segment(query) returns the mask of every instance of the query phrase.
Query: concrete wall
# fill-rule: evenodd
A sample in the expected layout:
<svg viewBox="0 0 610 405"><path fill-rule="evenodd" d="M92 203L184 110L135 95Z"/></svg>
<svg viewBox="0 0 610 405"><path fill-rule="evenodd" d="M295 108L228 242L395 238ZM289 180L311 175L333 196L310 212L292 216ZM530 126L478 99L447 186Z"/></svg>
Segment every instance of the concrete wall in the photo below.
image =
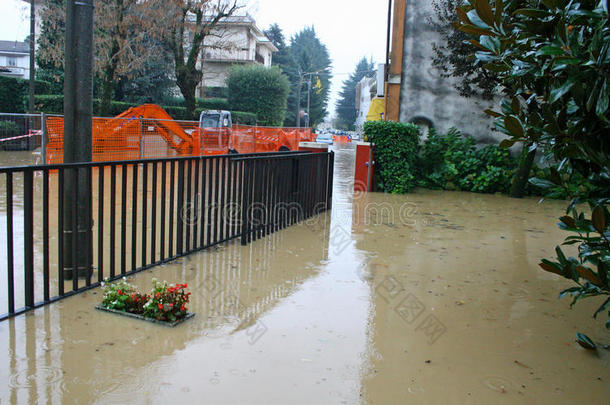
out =
<svg viewBox="0 0 610 405"><path fill-rule="evenodd" d="M440 72L431 65L434 55L432 44L440 41L440 36L429 23L429 17L434 15L431 0L407 0L406 5L404 51L401 85L400 122L430 123L441 133L446 132L450 127L454 126L464 133L472 135L481 143L488 143L497 142L505 137L497 131L492 132L493 122L482 110L494 105L492 101L461 97L453 85L452 79L441 77Z"/></svg>

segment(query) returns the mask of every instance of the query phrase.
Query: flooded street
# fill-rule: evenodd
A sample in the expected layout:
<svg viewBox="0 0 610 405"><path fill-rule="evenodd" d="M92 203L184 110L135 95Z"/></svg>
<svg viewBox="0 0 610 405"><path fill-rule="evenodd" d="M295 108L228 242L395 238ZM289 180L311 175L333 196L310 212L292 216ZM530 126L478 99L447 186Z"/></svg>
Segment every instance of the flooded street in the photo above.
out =
<svg viewBox="0 0 610 405"><path fill-rule="evenodd" d="M2 349L0 404L44 403L155 404L175 403L304 404L483 403L606 403L610 395L610 354L602 348L596 356L574 343L576 331L588 334L594 341L610 343L610 334L603 326L604 317L591 318L601 299L584 300L570 310L568 297L558 301L557 294L572 283L537 268L540 258L553 256L554 248L566 235L555 226L566 202L510 199L506 196L421 190L409 195L353 194L354 150L350 144L336 145L333 210L242 247L238 239L138 274L128 281L148 291L153 277L170 282L186 282L193 294L189 310L197 316L173 329L94 310L101 300L101 289L80 294L0 323Z"/></svg>

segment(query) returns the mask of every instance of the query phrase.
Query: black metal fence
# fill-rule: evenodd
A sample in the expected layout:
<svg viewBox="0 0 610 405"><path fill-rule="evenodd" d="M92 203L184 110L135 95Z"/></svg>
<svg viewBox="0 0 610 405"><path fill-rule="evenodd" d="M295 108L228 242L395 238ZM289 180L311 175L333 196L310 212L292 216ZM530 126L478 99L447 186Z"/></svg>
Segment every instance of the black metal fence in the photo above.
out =
<svg viewBox="0 0 610 405"><path fill-rule="evenodd" d="M332 197L333 153L281 152L246 155L223 155L211 156L0 168L0 239L3 235L7 238L0 251L0 268L7 275L0 280L0 321L97 286L105 279L116 279L238 237L244 244L329 209ZM80 214L77 205L78 188L86 190L91 208Z"/></svg>

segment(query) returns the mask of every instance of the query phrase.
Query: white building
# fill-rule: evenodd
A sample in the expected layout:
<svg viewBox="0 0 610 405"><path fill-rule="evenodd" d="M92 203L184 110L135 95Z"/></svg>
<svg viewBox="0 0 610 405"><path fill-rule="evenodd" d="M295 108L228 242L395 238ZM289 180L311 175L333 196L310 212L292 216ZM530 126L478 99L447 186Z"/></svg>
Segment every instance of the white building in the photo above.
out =
<svg viewBox="0 0 610 405"><path fill-rule="evenodd" d="M11 41L0 41L0 75L24 79L29 79L29 44L25 42Z"/></svg>
<svg viewBox="0 0 610 405"><path fill-rule="evenodd" d="M366 121L369 110L371 104L371 100L375 97L377 90L377 81L375 77L370 78L365 76L357 85L356 92L356 112L357 114L355 122L356 132L361 133L365 121Z"/></svg>
<svg viewBox="0 0 610 405"><path fill-rule="evenodd" d="M209 35L205 38L200 63L203 73L203 79L198 91L201 97L206 87L227 87L225 82L232 66L238 64L260 64L270 68L272 61L272 54L278 50L256 25L255 20L249 15L243 16L230 16L219 22Z"/></svg>

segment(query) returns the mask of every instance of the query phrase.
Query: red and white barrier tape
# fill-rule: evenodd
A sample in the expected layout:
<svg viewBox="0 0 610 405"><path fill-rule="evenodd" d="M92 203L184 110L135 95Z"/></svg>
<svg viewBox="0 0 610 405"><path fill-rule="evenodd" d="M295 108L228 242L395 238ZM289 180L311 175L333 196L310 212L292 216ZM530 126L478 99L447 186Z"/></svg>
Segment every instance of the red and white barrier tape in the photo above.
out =
<svg viewBox="0 0 610 405"><path fill-rule="evenodd" d="M18 136L6 138L0 138L0 142L13 140L25 138L30 137L37 135L40 135L41 131L39 130L35 131L31 131L29 134Z"/></svg>

